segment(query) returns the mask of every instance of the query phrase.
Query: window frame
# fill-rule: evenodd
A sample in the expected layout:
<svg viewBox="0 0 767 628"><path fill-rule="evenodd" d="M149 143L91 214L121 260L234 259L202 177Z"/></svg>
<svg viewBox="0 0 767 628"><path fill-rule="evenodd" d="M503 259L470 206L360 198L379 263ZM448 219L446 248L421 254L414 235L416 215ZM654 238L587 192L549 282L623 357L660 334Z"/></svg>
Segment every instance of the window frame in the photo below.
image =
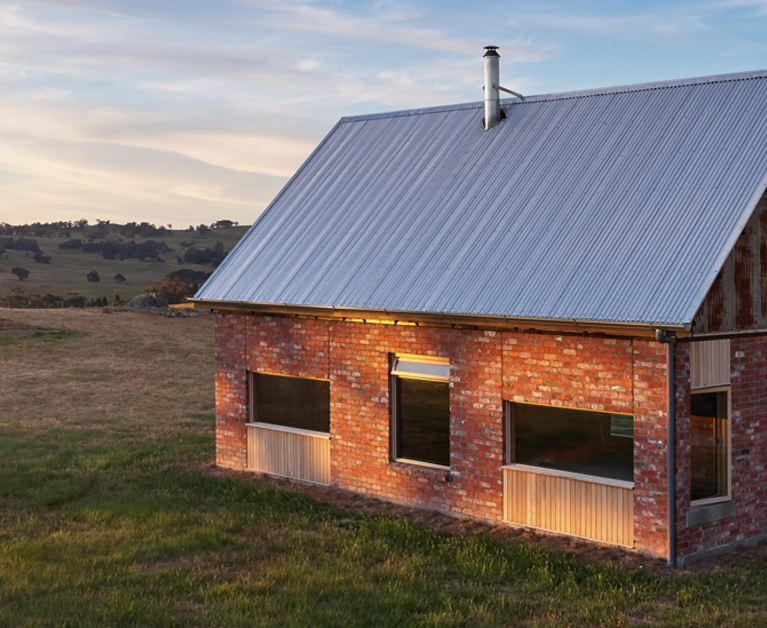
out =
<svg viewBox="0 0 767 628"><path fill-rule="evenodd" d="M248 370L248 378L249 420L248 424L293 433L326 437L330 436L332 420L332 415L330 401L328 405L328 432L290 426L258 420L257 405L257 393L256 376L259 375L288 378L296 380L308 380L316 382L325 382L330 386L330 379L317 377L309 377L289 375L282 373L278 373L262 371L252 371Z"/></svg>
<svg viewBox="0 0 767 628"><path fill-rule="evenodd" d="M732 501L732 423L731 400L731 385L722 385L720 386L714 386L694 388L690 387L690 412L687 420L690 421L692 416L692 395L725 392L727 396L726 401L727 414L725 423L726 429L726 462L725 467L727 475L726 482L727 490L725 495L721 495L694 500L690 496L690 507L695 508ZM692 473L690 476L690 490L692 493ZM692 445L690 442L690 457L692 457Z"/></svg>
<svg viewBox="0 0 767 628"><path fill-rule="evenodd" d="M503 399L504 450L503 454L504 466L517 467L533 472L562 477L570 477L595 483L634 488L633 478L631 481L599 475L545 467L516 462L516 423L513 408L515 404L520 405L544 407L559 410L570 410L596 414L631 416L633 420L636 415L632 413L620 412L612 412L575 407ZM635 467L636 462L632 453L632 472Z"/></svg>
<svg viewBox="0 0 767 628"><path fill-rule="evenodd" d="M450 471L451 465L450 436L451 432L450 425L451 418L449 397L450 385L450 363L449 358L438 356L430 356L400 353L390 354L389 365L390 421L390 461L444 471ZM399 379L409 379L447 384L448 388L448 465L444 465L398 456L398 448L401 414L398 402L399 396ZM448 375L443 377L414 372L408 373L397 368L398 364L406 362L446 366Z"/></svg>

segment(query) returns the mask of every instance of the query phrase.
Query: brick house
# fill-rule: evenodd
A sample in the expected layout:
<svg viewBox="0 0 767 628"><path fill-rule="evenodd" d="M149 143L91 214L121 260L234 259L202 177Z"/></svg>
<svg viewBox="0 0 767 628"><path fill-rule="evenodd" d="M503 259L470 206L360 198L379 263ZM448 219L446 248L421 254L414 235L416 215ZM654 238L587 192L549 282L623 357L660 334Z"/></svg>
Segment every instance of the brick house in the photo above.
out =
<svg viewBox="0 0 767 628"><path fill-rule="evenodd" d="M680 564L698 556L763 539L767 533L767 221L767 71L522 98L498 100L497 53L491 47L486 56L486 102L346 118L337 124L194 298L198 306L216 310L216 452L218 465L280 475L464 516L546 530L623 546Z"/></svg>

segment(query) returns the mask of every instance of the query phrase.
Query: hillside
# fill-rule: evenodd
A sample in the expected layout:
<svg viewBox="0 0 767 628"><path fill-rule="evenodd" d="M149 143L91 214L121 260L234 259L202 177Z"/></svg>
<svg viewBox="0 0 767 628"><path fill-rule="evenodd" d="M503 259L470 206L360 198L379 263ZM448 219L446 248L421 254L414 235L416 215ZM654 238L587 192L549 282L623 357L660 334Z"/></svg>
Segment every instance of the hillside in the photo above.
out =
<svg viewBox="0 0 767 628"><path fill-rule="evenodd" d="M99 298L128 300L145 291L174 271L185 269L210 273L215 267L215 262L194 263L195 257L202 259L196 252L217 250L219 262L223 253L229 252L247 230L248 226L229 226L229 221L219 221L224 225L212 229L204 225L192 230L173 230L144 223L123 225L104 223L89 226L84 220L74 223L15 226L0 224L0 298L9 296L14 289L21 289L26 294L53 294L64 298L76 293L88 301ZM19 266L30 272L27 278L20 280L11 271ZM35 240L39 251L13 249L7 246L31 246L29 240ZM99 275L99 282L89 281L87 276L94 271ZM113 278L119 274L125 278L122 284ZM84 244L75 248L60 248L76 245L78 240ZM130 255L145 255L142 259Z"/></svg>

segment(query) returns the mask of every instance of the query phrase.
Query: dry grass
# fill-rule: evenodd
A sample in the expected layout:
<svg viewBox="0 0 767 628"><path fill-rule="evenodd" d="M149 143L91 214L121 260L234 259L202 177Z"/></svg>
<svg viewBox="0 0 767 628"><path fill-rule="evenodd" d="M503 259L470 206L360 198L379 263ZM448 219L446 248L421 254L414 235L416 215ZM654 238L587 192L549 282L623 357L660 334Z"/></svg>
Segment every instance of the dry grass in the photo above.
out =
<svg viewBox="0 0 767 628"><path fill-rule="evenodd" d="M53 427L102 432L141 433L152 439L163 439L182 430L203 428L199 422L183 421L190 415L212 415L214 403L213 358L213 320L211 315L174 318L126 312L105 313L101 310L7 310L0 310L0 321L5 321L5 328L23 325L33 329L63 329L84 335L75 341L43 335L0 345L2 364L0 371L0 428L34 428L44 430Z"/></svg>

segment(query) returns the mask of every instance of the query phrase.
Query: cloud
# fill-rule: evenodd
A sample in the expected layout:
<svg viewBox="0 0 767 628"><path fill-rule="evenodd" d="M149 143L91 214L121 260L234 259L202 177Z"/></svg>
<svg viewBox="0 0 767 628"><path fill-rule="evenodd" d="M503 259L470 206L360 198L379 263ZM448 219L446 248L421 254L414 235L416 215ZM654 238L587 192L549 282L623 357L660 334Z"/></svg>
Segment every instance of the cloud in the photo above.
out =
<svg viewBox="0 0 767 628"><path fill-rule="evenodd" d="M763 15L767 16L767 0L725 0L716 4L724 8L752 8L756 9L756 15Z"/></svg>
<svg viewBox="0 0 767 628"><path fill-rule="evenodd" d="M258 7L266 13L261 18L271 27L292 31L296 30L357 40L374 41L405 45L417 49L476 56L485 44L477 38L463 35L452 35L442 29L432 27L410 26L425 13L403 3L383 2L373 3L373 11L362 15L344 12L313 2L298 1L278 3L267 0L241 0L244 5ZM550 50L531 45L512 42L506 45L507 50L522 61L539 61L551 57Z"/></svg>
<svg viewBox="0 0 767 628"><path fill-rule="evenodd" d="M590 2L590 13L560 1L481 4L393 0L362 3L345 0L164 0L157 2L126 0L0 0L0 193L5 217L10 211L59 211L58 218L76 218L78 207L97 209L103 202L101 215L131 209L148 212L144 219L167 221L164 212L212 212L222 208L242 208L241 222L251 221L341 116L482 100L482 47L490 42L501 46L503 85L527 95L562 83L544 75L550 58L569 70L579 63L578 81L589 80L588 61L582 50L634 46L633 51L705 40L708 47L719 15L765 12L767 0L721 0L660 6ZM740 33L716 44L730 51L764 50L761 42ZM189 216L189 222L207 222L221 216Z"/></svg>
<svg viewBox="0 0 767 628"><path fill-rule="evenodd" d="M590 15L581 13L575 14L564 11L553 13L533 13L519 16L518 20L522 28L545 28L572 34L597 36L612 39L641 39L651 35L673 36L710 30L699 10L672 8L649 9L637 11L632 10L633 5L628 5L625 11L610 15ZM615 5L621 7L625 5Z"/></svg>

